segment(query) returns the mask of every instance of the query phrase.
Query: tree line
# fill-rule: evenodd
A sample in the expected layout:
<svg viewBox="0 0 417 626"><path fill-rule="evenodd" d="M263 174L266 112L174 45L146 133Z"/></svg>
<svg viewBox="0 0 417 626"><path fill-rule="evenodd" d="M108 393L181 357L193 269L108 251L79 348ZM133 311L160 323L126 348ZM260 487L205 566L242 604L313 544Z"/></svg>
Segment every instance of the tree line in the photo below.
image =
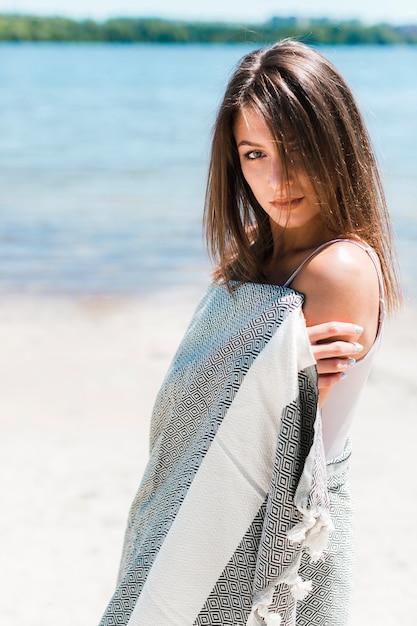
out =
<svg viewBox="0 0 417 626"><path fill-rule="evenodd" d="M74 20L62 17L49 17L10 15L0 15L0 41L19 42L91 42L124 43L250 43L260 44L273 42L288 37L301 39L307 43L352 45L357 44L417 44L417 25L395 27L388 24L365 25L358 21L333 21L326 19L301 20L296 18L274 18L264 24L232 24L217 22L193 22L146 18L116 18L101 22L90 20Z"/></svg>

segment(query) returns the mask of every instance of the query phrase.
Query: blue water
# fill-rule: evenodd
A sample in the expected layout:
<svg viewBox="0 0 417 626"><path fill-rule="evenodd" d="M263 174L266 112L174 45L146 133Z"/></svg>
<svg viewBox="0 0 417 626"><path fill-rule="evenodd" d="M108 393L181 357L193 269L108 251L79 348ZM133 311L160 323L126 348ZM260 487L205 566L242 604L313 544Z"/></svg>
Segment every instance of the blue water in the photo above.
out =
<svg viewBox="0 0 417 626"><path fill-rule="evenodd" d="M40 292L106 292L133 293L167 286L206 282L209 267L200 233L210 132L219 99L233 66L251 46L198 46L3 44L0 48L0 290ZM379 156L395 229L406 292L417 296L416 250L417 224L417 47L330 47L323 50L349 80L367 120Z"/></svg>

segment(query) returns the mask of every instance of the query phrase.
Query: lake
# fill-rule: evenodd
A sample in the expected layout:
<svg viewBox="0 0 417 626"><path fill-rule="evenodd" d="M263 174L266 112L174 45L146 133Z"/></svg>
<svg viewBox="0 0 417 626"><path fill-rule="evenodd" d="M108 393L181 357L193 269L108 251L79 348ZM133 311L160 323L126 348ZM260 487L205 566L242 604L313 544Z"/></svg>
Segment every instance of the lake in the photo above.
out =
<svg viewBox="0 0 417 626"><path fill-rule="evenodd" d="M208 266L202 239L201 223L210 133L216 109L226 82L237 61L252 46L228 45L0 44L0 116L0 290L39 293L139 293L152 289L207 282ZM334 62L351 85L367 121L380 162L396 234L406 294L417 297L417 47L396 46L374 47L328 47L319 49Z"/></svg>

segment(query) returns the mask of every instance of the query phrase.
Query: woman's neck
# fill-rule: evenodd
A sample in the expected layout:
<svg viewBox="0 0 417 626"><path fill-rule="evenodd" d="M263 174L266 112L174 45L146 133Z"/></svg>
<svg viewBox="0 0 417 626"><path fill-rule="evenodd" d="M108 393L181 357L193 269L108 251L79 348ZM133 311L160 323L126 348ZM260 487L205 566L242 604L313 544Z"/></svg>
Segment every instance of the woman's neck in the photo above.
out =
<svg viewBox="0 0 417 626"><path fill-rule="evenodd" d="M273 241L273 250L271 258L278 260L285 257L311 250L332 239L338 236L323 224L320 215L299 228L282 228L271 222L271 229Z"/></svg>
<svg viewBox="0 0 417 626"><path fill-rule="evenodd" d="M277 228L275 224L271 224L271 228L273 239L273 250L265 265L265 274L267 281L276 284L283 284L296 268L311 252L324 243L338 237L338 235L330 231L320 220L313 220L306 225L298 229L294 228L288 229Z"/></svg>

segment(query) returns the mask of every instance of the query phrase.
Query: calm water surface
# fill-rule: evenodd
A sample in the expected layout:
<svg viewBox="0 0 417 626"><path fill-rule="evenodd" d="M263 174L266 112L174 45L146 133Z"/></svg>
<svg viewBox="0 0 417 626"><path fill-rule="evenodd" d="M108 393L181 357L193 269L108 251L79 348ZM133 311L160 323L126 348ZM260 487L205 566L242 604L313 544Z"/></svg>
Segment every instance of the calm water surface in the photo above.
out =
<svg viewBox="0 0 417 626"><path fill-rule="evenodd" d="M209 269L200 232L210 130L225 83L236 62L251 46L201 46L0 44L0 289L36 292L135 292L174 285L206 282ZM394 223L407 293L417 297L416 241L417 232L417 47L328 47L322 49L348 79L358 99L369 126L380 161Z"/></svg>

